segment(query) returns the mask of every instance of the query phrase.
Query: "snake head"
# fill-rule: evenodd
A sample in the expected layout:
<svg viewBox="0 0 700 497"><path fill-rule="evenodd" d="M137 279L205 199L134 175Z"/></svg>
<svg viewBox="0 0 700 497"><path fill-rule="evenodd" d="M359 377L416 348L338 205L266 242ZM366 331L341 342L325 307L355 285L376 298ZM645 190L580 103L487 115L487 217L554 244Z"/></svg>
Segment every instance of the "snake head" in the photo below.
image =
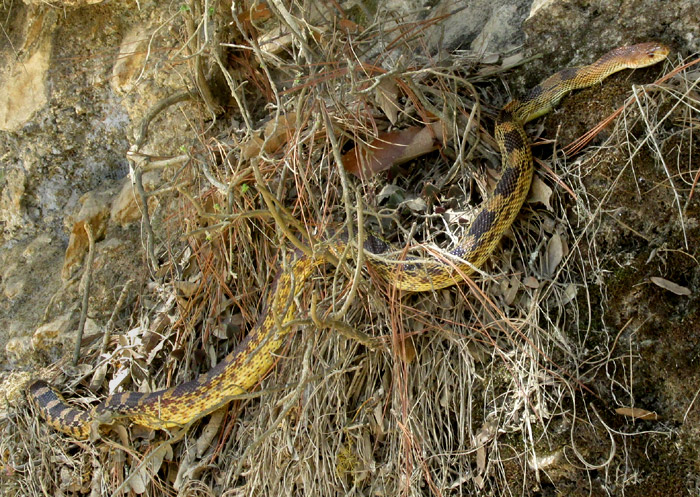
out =
<svg viewBox="0 0 700 497"><path fill-rule="evenodd" d="M620 58L624 63L625 67L632 69L646 67L657 63L665 59L671 50L666 46L657 42L648 42L644 43L622 47L612 51L611 54L615 51L615 56Z"/></svg>

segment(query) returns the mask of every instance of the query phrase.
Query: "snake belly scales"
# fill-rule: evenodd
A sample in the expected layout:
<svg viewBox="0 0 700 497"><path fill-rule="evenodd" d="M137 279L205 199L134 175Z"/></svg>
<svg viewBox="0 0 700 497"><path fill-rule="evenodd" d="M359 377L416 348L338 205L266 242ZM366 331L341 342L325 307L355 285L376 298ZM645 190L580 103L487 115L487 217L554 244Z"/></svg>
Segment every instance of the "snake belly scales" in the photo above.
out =
<svg viewBox="0 0 700 497"><path fill-rule="evenodd" d="M614 49L590 65L562 70L531 89L526 98L511 101L500 110L495 127L495 136L502 158L502 175L489 199L485 202L459 244L439 259L435 257L391 262L380 256L393 249L389 245L370 235L363 244L367 262L380 277L396 288L416 292L448 287L461 281L488 258L520 210L529 190L533 173L532 154L524 128L525 123L549 112L570 91L595 85L619 70L649 66L663 60L669 52L668 48L657 43L643 43ZM80 410L68 405L56 389L43 380L36 380L29 387L29 397L47 423L54 428L78 439L89 438L94 421L97 425L117 417L151 428L164 429L187 426L190 422L221 407L236 397L253 389L275 362L275 356L291 326L283 326L295 317L294 297L300 293L304 282L316 267L324 263L324 258L301 255L288 265L288 269L279 273L269 292L267 307L252 330L233 351L211 370L186 383L151 393L128 392L112 394L91 410ZM339 255L344 252L346 242L337 238L329 243L331 251Z"/></svg>

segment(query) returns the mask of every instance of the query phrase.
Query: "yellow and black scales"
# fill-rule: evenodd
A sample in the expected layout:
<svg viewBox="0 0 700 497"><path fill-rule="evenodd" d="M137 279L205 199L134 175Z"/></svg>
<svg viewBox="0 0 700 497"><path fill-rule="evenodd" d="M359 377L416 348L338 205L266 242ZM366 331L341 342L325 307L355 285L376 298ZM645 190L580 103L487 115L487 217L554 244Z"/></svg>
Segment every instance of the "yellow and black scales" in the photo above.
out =
<svg viewBox="0 0 700 497"><path fill-rule="evenodd" d="M531 149L523 126L527 122L547 113L570 91L599 83L608 76L623 69L644 67L662 61L670 50L656 42L616 48L590 65L560 71L533 88L525 99L508 102L500 111L495 128L495 135L502 157L502 175L492 195L480 211L461 242L441 259L435 257L391 262L380 256L394 249L374 237L369 237L364 243L367 263L386 281L397 288L417 292L448 287L461 281L487 259L521 208L530 187L533 171ZM252 389L275 362L274 354L280 347L290 326L278 327L292 320L296 311L293 301L314 268L326 261L322 258L297 255L289 269L280 273L270 290L268 307L252 330L236 348L214 368L193 380L171 388L151 393L126 392L109 396L90 411L82 411L69 406L55 389L43 380L36 381L29 387L29 396L50 426L79 439L89 438L92 422L107 422L116 416L151 428L171 428L185 426L192 421L224 405L235 397ZM346 242L337 236L328 246L337 256L343 253Z"/></svg>

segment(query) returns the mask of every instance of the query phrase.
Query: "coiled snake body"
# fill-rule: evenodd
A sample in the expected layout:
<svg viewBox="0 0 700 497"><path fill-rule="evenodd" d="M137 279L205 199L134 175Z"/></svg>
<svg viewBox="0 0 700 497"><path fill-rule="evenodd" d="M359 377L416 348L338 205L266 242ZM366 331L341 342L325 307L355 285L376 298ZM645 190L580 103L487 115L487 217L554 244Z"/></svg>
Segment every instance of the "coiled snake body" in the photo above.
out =
<svg viewBox="0 0 700 497"><path fill-rule="evenodd" d="M524 99L511 101L501 109L495 127L495 135L502 157L502 175L490 199L486 201L460 243L441 259L435 257L391 262L382 256L392 248L374 237L368 237L363 246L368 264L389 284L408 291L426 291L455 285L487 259L521 208L530 187L533 171L532 155L523 124L547 113L570 91L599 83L609 75L623 69L644 67L662 61L670 50L658 43L644 43L615 49L589 65L560 71L533 88ZM160 429L186 426L192 421L221 407L238 395L248 392L273 365L275 352L279 349L290 326L283 326L295 316L294 299L315 267L326 262L322 257L300 256L289 265L289 269L279 274L269 293L268 307L252 330L234 350L214 368L193 380L171 388L151 393L126 392L110 395L90 411L79 410L68 405L58 391L43 380L37 380L30 385L29 397L50 426L79 439L89 438L93 422L107 422L116 415L141 425ZM337 237L329 243L330 250L338 255L344 252L346 242Z"/></svg>

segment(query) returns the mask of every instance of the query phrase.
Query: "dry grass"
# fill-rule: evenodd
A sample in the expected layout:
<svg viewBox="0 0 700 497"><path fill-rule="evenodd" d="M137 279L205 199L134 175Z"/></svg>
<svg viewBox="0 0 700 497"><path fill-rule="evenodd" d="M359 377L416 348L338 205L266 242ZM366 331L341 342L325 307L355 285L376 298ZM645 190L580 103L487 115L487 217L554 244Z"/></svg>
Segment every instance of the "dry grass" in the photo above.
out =
<svg viewBox="0 0 700 497"><path fill-rule="evenodd" d="M539 170L538 176L552 188L551 209L529 202L484 273L465 285L432 293L404 295L383 287L365 270L356 280L353 260L317 272L300 299L300 319L308 319L312 301L323 319L337 319L381 343L375 351L337 332L303 326L290 338L277 363L258 391L174 438L132 430L130 439L113 434L96 443L76 443L45 429L30 412L19 412L4 428L0 451L11 491L29 495L81 493L109 494L122 487L152 495L531 495L555 481L560 489L592 481L594 469L612 487L631 477L625 439L645 433L671 435L672 428L620 430L609 425L610 409L634 402L633 389L610 371L630 366L630 351L620 350L621 340L600 317L607 304L605 258L617 256L599 245L609 198L593 198L585 183L605 152L613 149L624 158L609 188L612 194L619 179L633 174L637 151L647 149L668 180L660 187L672 189L681 226L699 174L698 163L678 161L698 124L697 77L685 71L661 87L637 88L605 144L578 160L556 153L549 165L557 180ZM133 313L132 331L111 341L108 378L125 371L129 388L159 388L188 380L221 359L257 317L274 275L294 243L313 251L323 247L323 233L363 218L365 225L401 246L413 243L445 244L456 236L445 215L467 217L485 179L469 167L499 161L489 131L496 105L482 106L481 101L502 103L488 84L473 85L498 69L461 54L436 61L426 56L418 34L433 21L408 25L384 11L364 20L358 33L332 9L311 13L305 19L278 9L280 2L270 2L270 10L255 21L266 35L282 25L279 52L251 37L244 15L231 19L237 27L229 56L239 64L226 70L234 104L213 123L195 122L187 167L169 174L176 187L158 193L161 209L152 213L156 275ZM390 125L374 91L381 81L393 81L401 91L397 128L418 124L437 115L450 138L442 151L421 159L405 174L361 182L347 176L336 160L349 144L367 142ZM202 40L188 51L216 66L212 45ZM424 185L433 184L446 214L436 213ZM676 157L663 149L672 134L680 136ZM392 195L377 204L387 181L396 187ZM226 13L217 13L215 20L225 26Z"/></svg>

